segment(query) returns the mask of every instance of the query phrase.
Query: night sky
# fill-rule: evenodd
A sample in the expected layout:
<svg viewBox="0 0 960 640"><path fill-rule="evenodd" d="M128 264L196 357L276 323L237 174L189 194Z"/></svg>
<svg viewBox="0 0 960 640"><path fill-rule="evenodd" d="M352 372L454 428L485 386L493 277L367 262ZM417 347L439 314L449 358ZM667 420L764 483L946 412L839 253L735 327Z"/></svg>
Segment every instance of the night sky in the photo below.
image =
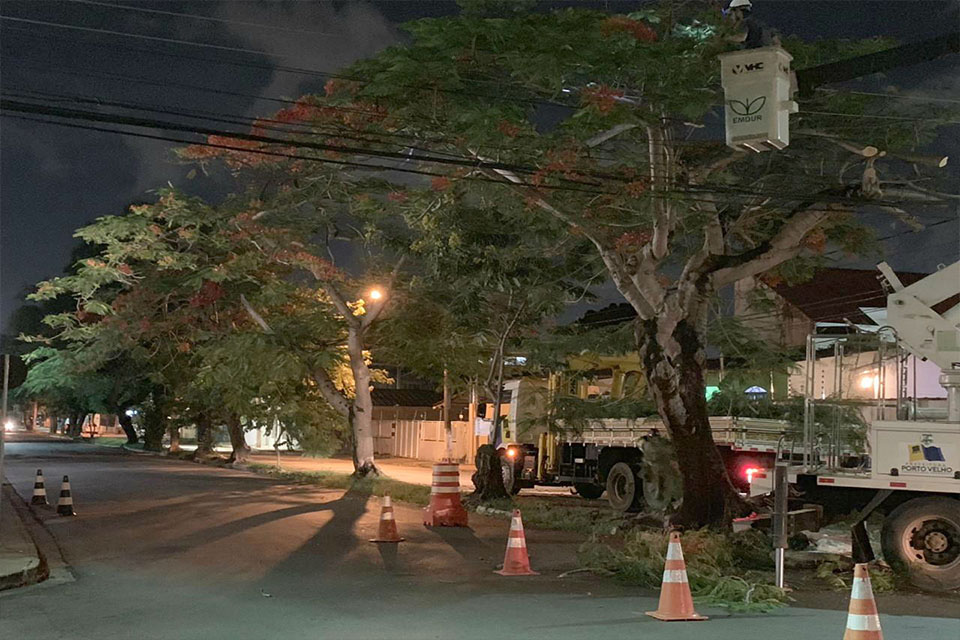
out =
<svg viewBox="0 0 960 640"><path fill-rule="evenodd" d="M261 98L295 98L304 93L321 90L325 80L321 72L331 72L403 39L396 25L410 19L455 13L455 2L288 2L268 1L138 2L123 0L124 6L153 11L124 10L105 6L116 2L5 0L0 5L2 16L32 21L1 20L0 68L4 96L30 91L89 96L158 106L213 111L249 117L269 114L284 105ZM0 320L5 331L10 314L33 283L62 272L76 243L72 231L99 216L122 213L127 204L150 199L149 191L168 182L198 195L215 199L230 188L225 175L186 177L190 167L170 163L173 144L3 118L0 145ZM756 15L781 32L806 38L890 36L906 42L935 36L956 25L960 15L957 1L755 1ZM927 271L957 259L960 248L960 223L954 220L923 232L899 236L887 243L887 258L897 269ZM960 94L960 56L953 56L847 85L874 92L893 84L903 91L956 99ZM960 176L960 126L946 128L933 148L951 156L950 176ZM36 24L40 21L224 46L222 50ZM883 217L876 221L881 236L906 231L904 224ZM626 13L644 2L596 2L588 4ZM295 73L278 67L314 70L316 74ZM222 93L207 92L173 83L216 89ZM960 206L943 210L944 217L960 213ZM551 2L542 7L574 4Z"/></svg>

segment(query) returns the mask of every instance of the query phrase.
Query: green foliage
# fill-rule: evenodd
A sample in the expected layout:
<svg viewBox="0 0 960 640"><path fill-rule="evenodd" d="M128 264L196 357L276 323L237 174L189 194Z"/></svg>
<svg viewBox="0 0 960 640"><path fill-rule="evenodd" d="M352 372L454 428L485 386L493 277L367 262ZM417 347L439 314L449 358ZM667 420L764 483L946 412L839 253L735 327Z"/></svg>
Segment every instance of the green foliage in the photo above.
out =
<svg viewBox="0 0 960 640"><path fill-rule="evenodd" d="M590 427L595 421L606 419L624 419L633 420L656 415L656 408L651 399L645 398L628 398L612 399L608 398L592 399L583 399L573 396L557 396L552 408L552 416L556 423L562 424L565 430L577 432Z"/></svg>
<svg viewBox="0 0 960 640"><path fill-rule="evenodd" d="M770 611L786 603L787 596L784 591L770 584L772 563L768 538L756 530L733 534L703 530L686 532L682 538L689 582L694 597L705 604L724 607L737 611ZM579 562L583 567L612 572L616 578L628 584L658 589L661 584L669 536L661 532L634 530L615 538L596 535L582 545L579 554Z"/></svg>
<svg viewBox="0 0 960 640"><path fill-rule="evenodd" d="M231 414L242 415L247 425L282 423L297 439L326 451L334 447L342 428L312 383L312 374L317 368L336 370L342 367L344 331L327 299L291 280L296 269L323 263L304 250L300 239L312 229L290 218L274 222L258 222L247 210L229 202L218 209L171 189L164 189L155 203L132 207L126 215L103 217L75 234L95 246L96 252L80 261L70 274L41 283L32 298L40 301L66 297L75 299L73 309L50 314L44 320L53 332L33 340L67 344L71 366L35 366L33 389L72 388L63 375L99 375L104 391L84 394L100 410L107 405L110 412L133 403L141 405L155 447L170 415L178 426L190 424L198 413L208 413L216 422ZM246 310L244 300L275 326L275 332L266 335ZM50 369L62 379L51 381Z"/></svg>
<svg viewBox="0 0 960 640"><path fill-rule="evenodd" d="M332 489L352 490L363 494L381 496L390 495L393 500L424 506L430 503L430 487L403 482L383 477L368 476L358 480L354 475L329 472L280 471L274 466L255 463L246 466L250 470L260 474L285 480Z"/></svg>

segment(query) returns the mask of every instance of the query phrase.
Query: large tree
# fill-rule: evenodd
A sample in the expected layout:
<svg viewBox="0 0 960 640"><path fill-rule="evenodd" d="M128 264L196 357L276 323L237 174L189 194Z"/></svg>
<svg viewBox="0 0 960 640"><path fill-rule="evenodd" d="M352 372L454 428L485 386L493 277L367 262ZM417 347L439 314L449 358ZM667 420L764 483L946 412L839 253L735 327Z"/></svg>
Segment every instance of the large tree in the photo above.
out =
<svg viewBox="0 0 960 640"><path fill-rule="evenodd" d="M290 249L297 235L286 228L264 226L253 221L251 213L226 206L216 208L172 190L162 190L156 203L132 207L126 215L102 217L76 234L99 249L95 255L82 261L73 274L40 283L33 298L43 300L66 295L75 299L74 310L46 316L45 322L55 330L54 338L85 357L86 367L93 372L119 361L135 363L127 387L144 384L149 388L140 405L144 409L145 447L159 449L164 430L169 428L173 444L180 424L196 422L201 433L201 449L210 444L209 434L213 425L226 424L233 447L232 461L241 461L248 453L242 430L252 419L275 413L271 408L303 383L303 368L337 370L342 331L328 304L290 279L303 258ZM263 343L260 329L246 311L255 304L269 317L275 314L289 319L283 325L285 343ZM300 366L288 366L293 358Z"/></svg>
<svg viewBox="0 0 960 640"><path fill-rule="evenodd" d="M941 201L936 185L917 182L919 152L938 122L932 115L882 113L872 97L824 91L802 102L800 115L792 119L792 145L782 152L751 156L726 149L716 122L722 102L717 55L732 48L734 25L726 24L713 2L669 3L625 16L575 9L493 18L474 12L408 24L411 41L354 65L327 85L325 95L304 98L294 107L258 124L253 136L212 141L233 148L234 160L260 164L281 155L293 189L323 190L325 206L361 200L369 211L408 207L409 217L429 214L416 199L391 198L391 184L355 179L361 167L389 164L394 171L428 174L435 190L462 189L465 201L483 198L510 224L522 225L532 212L563 226L571 247L591 246L595 260L638 315L634 337L657 408L674 443L684 481L684 501L677 521L693 525L724 522L741 507L712 439L704 394L706 322L717 292L744 278L786 276L823 259L824 248L855 253L866 245L871 235L857 217L864 204L907 220L902 204ZM889 43L784 39L797 68L885 48ZM485 9L504 8L498 3L481 3Z"/></svg>

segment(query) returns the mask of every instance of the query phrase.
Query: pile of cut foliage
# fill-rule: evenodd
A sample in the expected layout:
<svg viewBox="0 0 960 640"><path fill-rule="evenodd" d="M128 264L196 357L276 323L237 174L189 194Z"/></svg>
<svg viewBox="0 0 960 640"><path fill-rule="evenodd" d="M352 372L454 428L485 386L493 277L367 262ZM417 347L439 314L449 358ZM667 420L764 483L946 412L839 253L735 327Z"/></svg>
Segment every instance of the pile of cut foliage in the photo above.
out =
<svg viewBox="0 0 960 640"><path fill-rule="evenodd" d="M771 548L768 536L752 530L734 534L701 530L683 533L682 542L689 583L694 597L704 604L724 607L738 611L769 611L786 603L786 592L773 585ZM579 560L582 567L614 575L617 579L629 584L652 588L660 588L668 543L668 535L662 531L632 530L617 537L594 534L580 547Z"/></svg>

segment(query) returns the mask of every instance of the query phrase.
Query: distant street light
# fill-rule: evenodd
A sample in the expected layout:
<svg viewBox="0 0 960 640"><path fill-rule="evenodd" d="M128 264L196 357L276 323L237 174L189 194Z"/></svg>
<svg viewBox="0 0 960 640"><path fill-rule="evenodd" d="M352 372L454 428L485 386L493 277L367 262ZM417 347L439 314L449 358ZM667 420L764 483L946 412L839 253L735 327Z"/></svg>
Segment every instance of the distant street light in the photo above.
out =
<svg viewBox="0 0 960 640"><path fill-rule="evenodd" d="M382 299L384 294L381 290L377 288L373 288L369 293L370 300L376 301Z"/></svg>

